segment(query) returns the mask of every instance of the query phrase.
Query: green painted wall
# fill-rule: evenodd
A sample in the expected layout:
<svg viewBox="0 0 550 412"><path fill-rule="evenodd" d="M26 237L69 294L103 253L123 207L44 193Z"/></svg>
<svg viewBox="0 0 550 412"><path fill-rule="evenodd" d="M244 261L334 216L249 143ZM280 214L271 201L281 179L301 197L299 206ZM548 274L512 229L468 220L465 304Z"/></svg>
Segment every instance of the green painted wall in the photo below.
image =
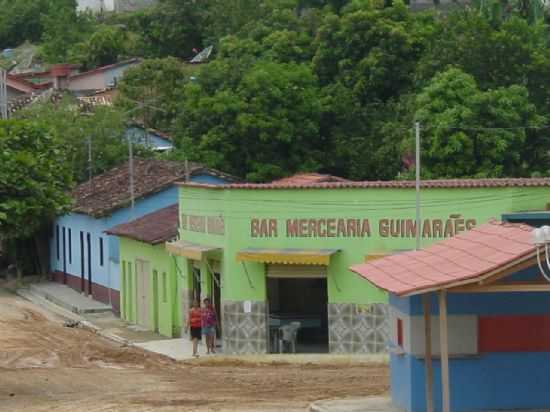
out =
<svg viewBox="0 0 550 412"><path fill-rule="evenodd" d="M121 277L121 318L135 324L137 320L136 293L137 295L136 260L148 261L150 270L149 277L149 290L151 294L151 301L149 317L151 321L150 329L154 331L156 325L160 334L169 337L179 337L181 332L181 312L179 308L181 303L179 291L182 286L178 284L181 280L181 275L177 274L173 258L165 251L164 244L152 245L125 238L120 238L120 259L122 266Z"/></svg>
<svg viewBox="0 0 550 412"><path fill-rule="evenodd" d="M223 300L264 300L266 295L264 264L246 263L250 282L242 265L236 261L235 255L240 249L252 247L293 248L332 248L342 250L331 259L329 270L329 303L369 303L386 302L386 295L348 270L350 265L362 262L372 253L411 249L415 246L414 235L409 237L381 236L380 222L385 225L384 219L399 220L415 218L415 189L391 189L387 188L351 189L264 190L224 189L214 189L191 187L180 187L180 213L195 216L223 216L225 227L225 235L202 233L180 228L180 237L188 241L222 248ZM440 219L444 225L451 215L461 215L463 226L468 219L475 219L478 225L492 218L500 219L502 213L515 211L544 209L550 198L550 188L544 187L530 188L505 188L422 189L422 219L430 219L430 228L434 219ZM343 237L297 237L290 238L286 236L286 219L325 219L330 218L369 219L371 235L365 238ZM278 237L251 237L251 218L262 219L277 219ZM441 238L437 236L422 239L423 246Z"/></svg>

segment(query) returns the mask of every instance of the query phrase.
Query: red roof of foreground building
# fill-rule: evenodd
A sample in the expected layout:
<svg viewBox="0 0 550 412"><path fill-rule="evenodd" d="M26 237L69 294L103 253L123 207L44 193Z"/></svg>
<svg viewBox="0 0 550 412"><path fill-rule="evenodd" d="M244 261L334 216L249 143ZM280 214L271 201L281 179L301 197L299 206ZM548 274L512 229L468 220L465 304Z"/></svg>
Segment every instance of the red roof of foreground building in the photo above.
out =
<svg viewBox="0 0 550 412"><path fill-rule="evenodd" d="M177 235L178 217L178 205L175 204L141 217L130 222L118 225L106 231L107 234L129 238L154 245L174 239Z"/></svg>
<svg viewBox="0 0 550 412"><path fill-rule="evenodd" d="M526 225L504 223L493 221L427 247L418 251L411 251L378 259L362 264L354 265L350 269L379 287L397 295L413 295L435 290L477 282L510 265L532 258L536 250L531 240L531 232L533 228Z"/></svg>
<svg viewBox="0 0 550 412"><path fill-rule="evenodd" d="M301 173L291 176L275 180L270 184L274 185L304 185L318 183L350 182L349 180L339 177L331 175L315 173Z"/></svg>
<svg viewBox="0 0 550 412"><path fill-rule="evenodd" d="M184 186L209 188L216 189L247 189L251 190L282 189L336 189L359 188L387 188L410 189L415 188L415 181L406 180L388 181L345 181L315 182L290 182L254 183L240 183L221 185L214 185L195 183L180 183ZM453 179L431 180L424 180L420 183L422 188L488 188L511 187L550 187L550 178L501 178L497 179Z"/></svg>

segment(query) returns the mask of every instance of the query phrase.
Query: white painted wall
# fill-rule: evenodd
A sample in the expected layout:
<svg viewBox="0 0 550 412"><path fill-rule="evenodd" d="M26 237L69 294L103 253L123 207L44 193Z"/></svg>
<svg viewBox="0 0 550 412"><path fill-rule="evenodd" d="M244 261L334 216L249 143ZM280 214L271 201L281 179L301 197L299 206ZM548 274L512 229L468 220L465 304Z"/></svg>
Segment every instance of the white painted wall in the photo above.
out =
<svg viewBox="0 0 550 412"><path fill-rule="evenodd" d="M103 4L104 11L115 11L115 0L78 0L77 9L79 11L83 11L90 10L93 12L100 12Z"/></svg>
<svg viewBox="0 0 550 412"><path fill-rule="evenodd" d="M448 315L448 333L449 355L454 356L474 355L478 354L478 321L477 316L471 315ZM424 357L425 351L424 320L423 316L410 316L399 311L394 307L390 307L390 337L393 347L397 346L397 318L401 319L403 323L403 348L404 352L420 358ZM439 316L431 315L432 347L432 352L434 356L440 356L440 345Z"/></svg>

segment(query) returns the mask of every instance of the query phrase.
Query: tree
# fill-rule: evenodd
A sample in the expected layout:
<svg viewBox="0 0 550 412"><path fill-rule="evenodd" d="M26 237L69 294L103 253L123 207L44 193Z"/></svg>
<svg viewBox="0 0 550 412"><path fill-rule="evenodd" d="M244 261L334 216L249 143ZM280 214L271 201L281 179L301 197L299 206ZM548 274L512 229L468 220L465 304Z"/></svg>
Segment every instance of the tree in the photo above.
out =
<svg viewBox="0 0 550 412"><path fill-rule="evenodd" d="M421 122L424 126L422 141L424 171L427 177L443 178L523 176L530 174L531 167L521 155L527 141L528 128L538 127L544 124L544 118L538 114L535 106L529 102L528 92L525 87L516 85L485 91L480 90L473 77L456 68L452 68L435 76L431 82L416 97L416 120ZM409 147L413 144L409 138Z"/></svg>
<svg viewBox="0 0 550 412"><path fill-rule="evenodd" d="M534 23L543 19L546 5L546 1L542 0L472 0L472 7L476 10L483 16L489 20L494 25L498 25L504 21L514 16L518 16L524 19L530 23Z"/></svg>
<svg viewBox="0 0 550 412"><path fill-rule="evenodd" d="M247 71L237 85L206 92L203 82L208 86L208 81L199 74L197 83L189 83L184 88L184 100L177 124L177 141L178 151L193 160L197 160L216 168L245 177L252 181L266 181L301 170L318 170L323 162L324 145L319 136L319 118L321 109L317 81L309 66L260 61ZM218 66L220 70L231 71L231 67ZM224 77L222 73L217 73L218 78Z"/></svg>
<svg viewBox="0 0 550 412"><path fill-rule="evenodd" d="M492 27L487 19L473 12L463 12L450 15L445 23L438 25L434 37L434 41L422 58L418 66L417 77L417 86L424 87L435 74L446 69L450 65L457 67L473 76L481 89L495 88L517 84L526 86L529 91L530 98L538 107L541 112L550 110L550 89L544 80L550 75L550 49L547 45L547 30L541 25L529 25L525 20L515 17L511 18L498 27Z"/></svg>
<svg viewBox="0 0 550 412"><path fill-rule="evenodd" d="M72 99L66 98L56 106L46 103L33 105L29 108L18 113L18 118L40 122L46 125L57 134L65 147L64 156L64 163L69 166L75 181L79 183L88 179L90 174L97 175L127 160L128 156L128 144L124 136L127 119L123 111L107 107L96 107L92 112L83 112L77 108L75 103ZM138 146L134 149L136 156L146 157L153 156L149 151ZM90 166L88 159L90 142L91 146L92 161Z"/></svg>
<svg viewBox="0 0 550 412"><path fill-rule="evenodd" d="M85 41L74 46L74 48L71 52L71 60L80 63L85 68L90 69L99 66L103 66L115 63L129 54L128 39L127 33L118 27L105 26L101 26Z"/></svg>
<svg viewBox="0 0 550 412"><path fill-rule="evenodd" d="M74 46L83 41L93 32L94 26L93 17L88 13L77 13L76 6L76 0L56 0L59 4L58 8L54 9L51 14L43 15L43 28L42 38L41 55L47 63L63 63L68 62L72 54L71 51Z"/></svg>
<svg viewBox="0 0 550 412"><path fill-rule="evenodd" d="M0 14L0 49L16 47L25 41L35 42L40 40L43 29L42 14L48 7L48 0L37 0L33 1L23 0L0 0L0 9L3 11Z"/></svg>
<svg viewBox="0 0 550 412"><path fill-rule="evenodd" d="M173 121L180 107L180 96L183 85L191 81L197 66L185 65L176 58L170 58L144 60L140 65L127 70L119 86L120 95L116 104L126 110L131 112L133 117L141 119L146 126L156 128L167 131L171 129Z"/></svg>
<svg viewBox="0 0 550 412"><path fill-rule="evenodd" d="M69 164L63 161L66 153L66 147L56 134L42 124L18 120L0 121L0 234L9 241L19 241L34 236L41 227L57 215L67 210L70 203L68 192L72 183L72 175ZM21 275L21 262L29 257L20 255L17 260L19 279Z"/></svg>
<svg viewBox="0 0 550 412"><path fill-rule="evenodd" d="M193 50L203 47L203 32L206 25L205 18L205 9L207 5L204 1L182 0L163 0L156 6L131 14L126 21L128 29L138 34L141 38L139 47L143 56L150 58L162 58L170 56L186 59L190 58L194 55Z"/></svg>
<svg viewBox="0 0 550 412"><path fill-rule="evenodd" d="M383 102L397 96L411 86L417 62L423 51L426 38L430 32L429 27L434 23L429 20L413 16L403 4L381 9L368 7L338 16L332 15L327 16L317 35L317 50L312 62L323 86L336 81L341 83L352 90L362 104L370 102Z"/></svg>

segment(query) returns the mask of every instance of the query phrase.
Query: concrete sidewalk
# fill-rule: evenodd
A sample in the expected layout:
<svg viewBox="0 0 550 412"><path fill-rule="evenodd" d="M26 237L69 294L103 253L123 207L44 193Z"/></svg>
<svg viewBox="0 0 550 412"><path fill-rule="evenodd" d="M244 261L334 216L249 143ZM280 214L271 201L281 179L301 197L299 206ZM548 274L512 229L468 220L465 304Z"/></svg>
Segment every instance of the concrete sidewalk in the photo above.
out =
<svg viewBox="0 0 550 412"><path fill-rule="evenodd" d="M36 294L53 303L67 310L77 314L94 313L111 312L112 308L108 305L106 305L76 291L68 286L53 282L43 282L39 283L31 284L29 288L31 293Z"/></svg>
<svg viewBox="0 0 550 412"><path fill-rule="evenodd" d="M393 406L389 397L366 397L364 398L319 401L310 405L309 410L311 412L403 412L402 410Z"/></svg>
<svg viewBox="0 0 550 412"><path fill-rule="evenodd" d="M133 346L168 357L175 360L188 360L195 359L192 355L192 342L187 338L169 339L156 333L126 322L113 314L111 307L91 299L64 285L51 282L41 282L34 284L30 284L28 288L18 289L17 294L35 304L44 308L66 320L79 323L82 327L86 328L103 337L123 345ZM206 352L204 345L199 345L199 355Z"/></svg>

